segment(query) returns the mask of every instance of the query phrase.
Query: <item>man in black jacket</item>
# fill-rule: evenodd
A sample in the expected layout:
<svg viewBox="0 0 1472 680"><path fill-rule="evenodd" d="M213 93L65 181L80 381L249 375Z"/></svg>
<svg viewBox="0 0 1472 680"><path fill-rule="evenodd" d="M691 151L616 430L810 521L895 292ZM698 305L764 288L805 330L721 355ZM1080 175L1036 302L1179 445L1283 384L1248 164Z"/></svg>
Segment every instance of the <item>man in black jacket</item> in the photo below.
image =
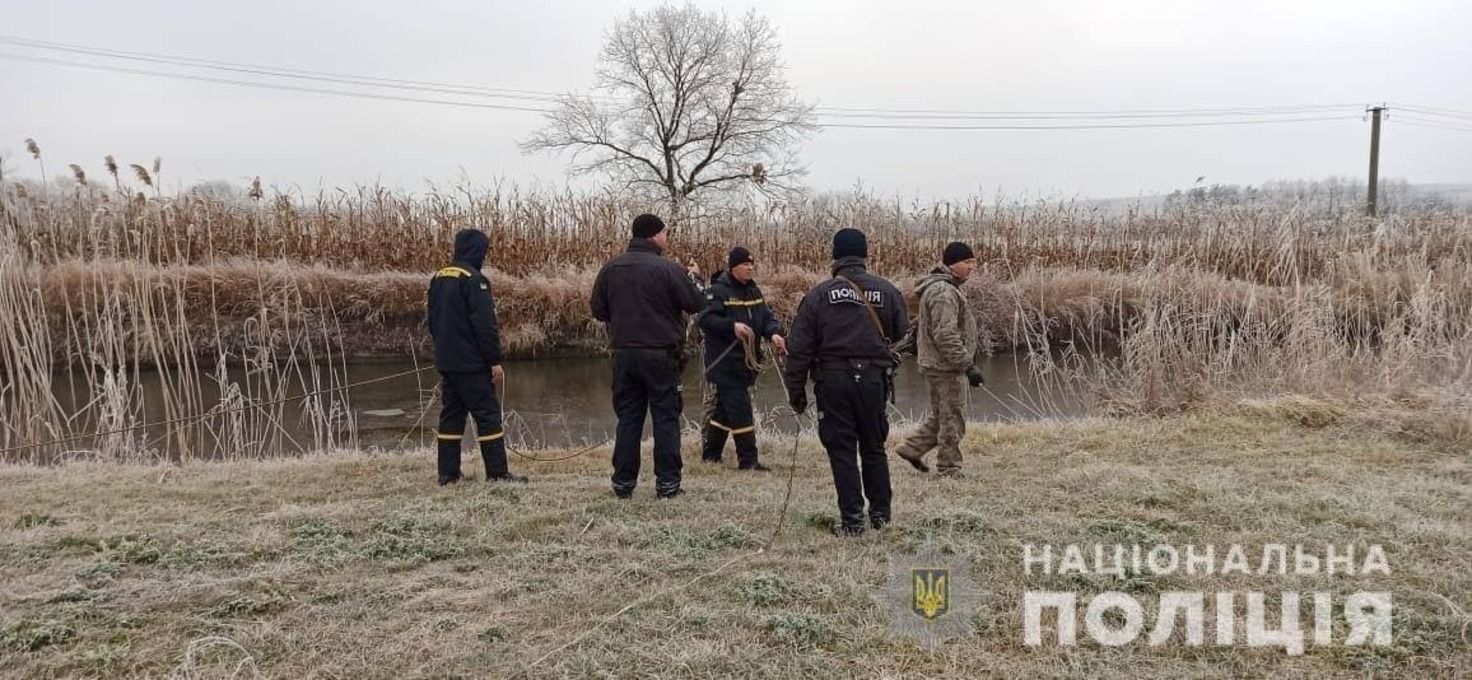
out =
<svg viewBox="0 0 1472 680"><path fill-rule="evenodd" d="M613 456L612 488L617 498L630 498L637 484L640 461L639 444L647 411L653 423L656 496L669 499L681 493L680 416L682 409L680 374L682 341L686 329L683 315L696 313L702 308L703 298L680 265L662 256L668 236L664 223L654 215L644 214L633 219L633 236L626 252L607 263L596 278L590 304L594 318L606 323L614 355L613 404L618 419Z"/></svg>
<svg viewBox="0 0 1472 680"><path fill-rule="evenodd" d="M744 470L769 471L758 459L754 420L749 390L759 375L748 362L745 344L749 346L752 361L761 362L761 340L769 340L780 355L786 351L781 326L765 302L761 291L752 278L755 270L754 259L746 248L738 246L729 252L727 270L715 278L707 292L707 307L700 313L699 324L704 334L705 379L715 388L715 404L707 415L703 440L702 460L719 463L728 435L734 438L739 468Z"/></svg>
<svg viewBox="0 0 1472 680"><path fill-rule="evenodd" d="M889 281L866 272L867 244L865 235L857 229L842 229L833 237L833 278L813 286L799 305L788 341L788 359L783 373L791 408L800 414L807 408L806 384L811 374L815 382L819 437L828 454L838 498L840 521L833 529L836 536L857 536L865 531L865 502L867 498L869 525L878 530L891 521L891 487L884 446L888 433L886 405L894 363L889 345L903 334L908 325L904 298Z"/></svg>
<svg viewBox="0 0 1472 680"><path fill-rule="evenodd" d="M461 480L461 446L468 414L474 417L487 481L527 482L526 478L508 473L500 403L496 391L502 380L502 352L495 306L488 279L481 270L488 247L488 236L479 230L467 229L456 233L453 262L439 269L431 280L428 295L428 327L434 343L435 365L441 376L442 409L437 433L438 447L438 484L444 486Z"/></svg>

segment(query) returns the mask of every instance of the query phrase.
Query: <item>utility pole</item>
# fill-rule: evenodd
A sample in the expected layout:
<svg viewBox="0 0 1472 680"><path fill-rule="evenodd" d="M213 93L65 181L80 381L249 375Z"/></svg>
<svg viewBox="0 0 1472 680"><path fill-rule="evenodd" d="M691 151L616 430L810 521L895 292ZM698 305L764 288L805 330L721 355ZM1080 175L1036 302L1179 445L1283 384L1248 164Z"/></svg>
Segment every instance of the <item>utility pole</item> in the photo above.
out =
<svg viewBox="0 0 1472 680"><path fill-rule="evenodd" d="M1372 114L1372 123L1368 183L1367 215L1371 217L1377 217L1378 187L1378 174L1380 135L1382 112L1387 109L1384 105L1370 107L1366 109Z"/></svg>

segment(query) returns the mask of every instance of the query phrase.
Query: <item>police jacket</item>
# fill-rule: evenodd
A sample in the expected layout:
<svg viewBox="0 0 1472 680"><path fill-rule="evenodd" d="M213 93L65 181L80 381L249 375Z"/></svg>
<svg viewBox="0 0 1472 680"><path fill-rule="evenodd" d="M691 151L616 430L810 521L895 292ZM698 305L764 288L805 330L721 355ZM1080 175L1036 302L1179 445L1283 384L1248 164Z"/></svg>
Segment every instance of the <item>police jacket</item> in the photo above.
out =
<svg viewBox="0 0 1472 680"><path fill-rule="evenodd" d="M693 314L700 311L705 300L680 265L662 256L662 250L650 239L632 238L626 252L607 263L600 271L595 281L590 304L594 318L607 324L611 348L616 349L675 349L681 344L685 330L683 314Z"/></svg>
<svg viewBox="0 0 1472 680"><path fill-rule="evenodd" d="M847 257L835 261L832 269L834 277L813 287L800 302L787 343L788 351L784 380L790 393L801 394L810 371L821 366L851 359L869 360L879 365L892 365L889 344L899 339L908 327L906 307L901 294L889 281L866 272L863 258ZM840 275L847 277L864 291L883 331L882 335L856 292Z"/></svg>
<svg viewBox="0 0 1472 680"><path fill-rule="evenodd" d="M428 296L428 327L433 339L435 366L441 372L485 372L502 362L502 350L495 306L488 278L477 268L462 260L457 252L456 261L439 269L430 281Z"/></svg>
<svg viewBox="0 0 1472 680"><path fill-rule="evenodd" d="M761 341L782 333L781 325L764 300L762 292L753 279L743 284L738 281L727 271L716 277L706 292L707 305L700 314L698 323L704 335L704 362L709 368L705 377L712 381L722 378L750 381L756 375L746 366L744 349L738 345L731 345L737 340L734 329L736 323L743 323L750 327L756 336L752 349L758 360L762 357Z"/></svg>

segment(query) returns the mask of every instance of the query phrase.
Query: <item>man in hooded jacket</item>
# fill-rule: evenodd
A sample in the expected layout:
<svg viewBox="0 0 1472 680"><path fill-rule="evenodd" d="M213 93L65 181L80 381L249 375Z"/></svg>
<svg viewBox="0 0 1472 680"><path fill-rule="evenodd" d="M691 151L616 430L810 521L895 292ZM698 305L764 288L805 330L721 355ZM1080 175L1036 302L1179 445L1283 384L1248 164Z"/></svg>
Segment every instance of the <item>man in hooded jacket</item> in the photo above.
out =
<svg viewBox="0 0 1472 680"><path fill-rule="evenodd" d="M972 249L963 242L951 242L943 251L942 264L918 280L919 306L916 337L917 361L927 383L931 408L917 430L896 449L896 454L921 472L929 472L929 466L922 460L929 450L936 448L939 474L946 476L961 476L962 456L959 444L965 433L965 397L963 380L974 387L982 385L982 375L973 362L977 347L977 323L960 288L975 269L976 259Z"/></svg>
<svg viewBox="0 0 1472 680"><path fill-rule="evenodd" d="M428 327L434 343L435 368L440 372L442 409L437 432L438 448L438 485L445 486L465 479L461 469L461 450L467 416L473 416L487 481L527 482L525 477L508 472L500 401L496 390L503 378L502 353L495 304L488 279L482 272L489 241L485 233L476 229L465 229L455 235L453 262L440 268L431 279L428 294Z"/></svg>

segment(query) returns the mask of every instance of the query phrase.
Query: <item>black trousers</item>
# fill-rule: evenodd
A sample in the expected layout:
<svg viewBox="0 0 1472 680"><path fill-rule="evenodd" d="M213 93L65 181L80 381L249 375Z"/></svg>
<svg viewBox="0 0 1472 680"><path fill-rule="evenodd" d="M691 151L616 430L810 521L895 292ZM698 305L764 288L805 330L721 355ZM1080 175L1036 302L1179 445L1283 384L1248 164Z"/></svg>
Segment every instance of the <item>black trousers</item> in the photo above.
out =
<svg viewBox="0 0 1472 680"><path fill-rule="evenodd" d="M442 408L437 432L438 448L438 472L441 477L461 478L461 448L468 414L475 419L477 436L487 477L503 476L508 473L502 418L502 410L490 372L450 372L440 371Z"/></svg>
<svg viewBox="0 0 1472 680"><path fill-rule="evenodd" d="M815 388L819 438L828 455L836 490L841 522L848 527L864 527L866 498L869 518L887 522L891 516L891 484L884 446L889 430L885 402L887 385L884 368L871 366L823 367Z"/></svg>
<svg viewBox="0 0 1472 680"><path fill-rule="evenodd" d="M745 376L712 375L711 382L715 389L716 403L704 428L702 458L709 461L720 461L728 436L734 439L738 462L741 467L750 467L758 462L754 417L750 394L750 379Z"/></svg>
<svg viewBox="0 0 1472 680"><path fill-rule="evenodd" d="M637 485L640 466L640 444L646 413L651 416L654 442L653 458L657 495L664 496L679 490L681 482L680 427L682 400L678 360L671 350L624 349L615 351L613 366L613 405L618 421L612 459L613 471L611 480L614 491L622 495L632 492Z"/></svg>

